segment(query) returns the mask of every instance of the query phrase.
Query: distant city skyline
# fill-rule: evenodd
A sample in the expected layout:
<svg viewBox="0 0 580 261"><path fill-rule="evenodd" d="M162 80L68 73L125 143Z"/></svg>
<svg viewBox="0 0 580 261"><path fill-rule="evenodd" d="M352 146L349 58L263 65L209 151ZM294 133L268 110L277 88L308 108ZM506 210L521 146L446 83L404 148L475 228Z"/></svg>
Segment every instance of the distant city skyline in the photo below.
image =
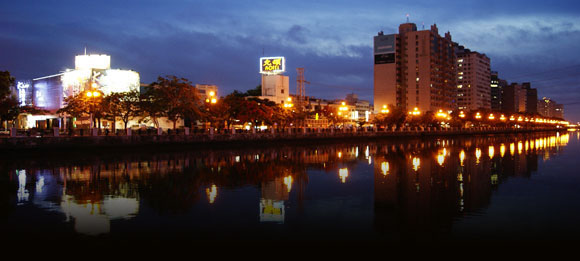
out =
<svg viewBox="0 0 580 261"><path fill-rule="evenodd" d="M296 93L296 67L304 67L306 80L312 83L306 86L306 95L331 99L343 98L349 93L356 93L362 99L373 101L373 60L372 55L373 37L377 32L396 33L399 24L406 22L408 13L410 22L416 23L419 30L436 23L441 34L449 31L454 41L474 51L486 54L491 60L491 70L499 72L499 77L510 82L531 82L532 87L538 89L538 98L549 97L565 105L566 119L580 122L580 75L580 52L576 49L580 38L580 3L573 1L513 1L420 1L395 3L380 1L353 2L349 1L250 1L172 1L167 3L156 1L111 1L89 2L63 0L54 2L42 1L8 1L0 11L0 27L4 29L0 39L0 70L9 70L16 79L30 79L53 74L74 66L74 56L84 52L110 54L112 67L139 71L142 83L150 83L159 76L172 75L186 78L194 83L219 85L221 96L236 90L244 91L260 85L259 56L286 56L291 94Z"/></svg>

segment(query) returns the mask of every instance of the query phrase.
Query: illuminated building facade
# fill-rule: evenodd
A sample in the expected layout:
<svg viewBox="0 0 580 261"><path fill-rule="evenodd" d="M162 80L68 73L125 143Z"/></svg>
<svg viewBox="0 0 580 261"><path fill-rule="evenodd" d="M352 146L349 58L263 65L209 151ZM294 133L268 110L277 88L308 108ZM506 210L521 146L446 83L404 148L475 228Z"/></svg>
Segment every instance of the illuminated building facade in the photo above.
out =
<svg viewBox="0 0 580 261"><path fill-rule="evenodd" d="M36 78L32 82L32 90L24 94L32 97L21 97L19 94L19 100L30 100L31 104L43 109L54 112L64 106L63 101L66 97L77 94L90 88L95 88L101 91L105 95L116 92L126 92L139 89L140 85L139 73L130 70L110 69L110 56L106 55L84 55L79 55L75 57L75 69L67 69L65 72L49 76ZM90 83L96 83L92 86Z"/></svg>
<svg viewBox="0 0 580 261"><path fill-rule="evenodd" d="M416 107L421 111L436 111L440 109L449 110L455 108L454 101L456 84L455 65L456 58L450 33L446 33L444 37L440 36L436 25L432 25L430 30L417 30L415 23L404 23L399 26L399 33L386 35L381 31L374 39L374 106L376 111L385 106L395 106L400 107L404 110L409 110Z"/></svg>
<svg viewBox="0 0 580 261"><path fill-rule="evenodd" d="M261 78L262 94L260 98L269 100L281 104L288 101L289 96L290 98L289 87L289 77L282 74L285 72L285 57L261 57L260 60L260 72L262 76Z"/></svg>
<svg viewBox="0 0 580 261"><path fill-rule="evenodd" d="M532 88L531 87L530 83L524 83L520 84L516 83L512 83L505 87L503 91L502 98L502 107L503 111L508 112L521 112L536 113L538 112L537 103L537 90Z"/></svg>
<svg viewBox="0 0 580 261"><path fill-rule="evenodd" d="M502 100L503 90L507 85L507 81L504 80L499 78L499 76L498 72L492 70L491 75L491 80L490 84L491 90L490 92L491 96L491 110L496 111L501 111L502 109Z"/></svg>
<svg viewBox="0 0 580 261"><path fill-rule="evenodd" d="M213 99L217 99L218 95L218 86L216 85L202 84L196 84L195 87L197 89L200 99L208 102L212 102Z"/></svg>
<svg viewBox="0 0 580 261"><path fill-rule="evenodd" d="M455 50L457 57L456 67L457 69L457 97L456 102L458 110L466 110L491 109L491 93L490 83L491 79L490 72L490 60L486 55L467 49L462 46L455 44Z"/></svg>
<svg viewBox="0 0 580 261"><path fill-rule="evenodd" d="M559 104L555 101L549 98L545 97L543 97L540 101L539 99L537 105L538 113L541 115L545 117L552 117L564 119L564 108L563 104Z"/></svg>
<svg viewBox="0 0 580 261"><path fill-rule="evenodd" d="M58 109L64 107L64 99L69 96L78 94L86 90L94 88L101 91L105 95L117 92L126 92L134 90L139 90L140 84L140 78L137 72L129 70L111 69L110 64L111 57L107 55L90 55L84 54L75 57L75 69L68 69L61 73L43 77L35 78L30 83L22 82L18 91L18 98L20 104L33 105L49 112L54 115L45 115L41 116L42 120L49 118L58 118L55 114ZM41 119L31 114L26 127L35 127L34 121Z"/></svg>

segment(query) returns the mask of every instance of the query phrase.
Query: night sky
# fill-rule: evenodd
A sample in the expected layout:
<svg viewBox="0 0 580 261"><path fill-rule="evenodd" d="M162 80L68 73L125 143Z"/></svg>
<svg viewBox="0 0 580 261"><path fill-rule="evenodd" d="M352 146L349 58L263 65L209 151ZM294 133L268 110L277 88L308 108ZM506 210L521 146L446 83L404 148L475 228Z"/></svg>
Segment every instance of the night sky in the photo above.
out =
<svg viewBox="0 0 580 261"><path fill-rule="evenodd" d="M221 96L236 90L245 91L260 84L258 61L260 56L286 56L291 94L296 92L296 67L305 67L305 78L312 83L306 87L306 95L324 98L344 98L346 94L354 92L361 98L372 101L373 79L373 65L372 52L373 36L382 30L386 34L397 33L398 24L406 22L406 14L421 29L423 23L426 29L436 22L440 34L450 31L454 41L472 50L484 53L491 58L492 69L509 82L531 82L533 88L538 88L538 97L550 97L565 105L565 115L568 120L580 121L580 2L575 0L563 1L507 1L503 0L469 1L345 1L341 0L247 1L235 0L221 1L154 1L150 0L76 1L61 0L7 1L0 3L0 70L8 70L18 79L28 79L55 74L65 69L74 67L74 56L85 52L110 54L113 68L139 71L142 83L150 83L161 75L174 75L186 78L193 82L219 85Z"/></svg>

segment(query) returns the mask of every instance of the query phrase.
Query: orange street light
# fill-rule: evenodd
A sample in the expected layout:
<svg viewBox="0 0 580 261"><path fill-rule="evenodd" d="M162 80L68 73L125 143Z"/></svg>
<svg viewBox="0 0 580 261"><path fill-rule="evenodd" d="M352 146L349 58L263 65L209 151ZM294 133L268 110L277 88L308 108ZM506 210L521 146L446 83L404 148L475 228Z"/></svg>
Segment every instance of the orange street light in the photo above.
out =
<svg viewBox="0 0 580 261"><path fill-rule="evenodd" d="M494 120L495 118L496 117L492 114L491 113L488 117L489 120Z"/></svg>
<svg viewBox="0 0 580 261"><path fill-rule="evenodd" d="M383 107L381 111L381 113L389 113L389 109L388 111L387 105L383 105Z"/></svg>
<svg viewBox="0 0 580 261"><path fill-rule="evenodd" d="M90 98L97 98L101 96L101 93L98 91L87 91L86 94L87 97Z"/></svg>
<svg viewBox="0 0 580 261"><path fill-rule="evenodd" d="M506 117L502 114L500 117L501 122L502 121L506 121Z"/></svg>
<svg viewBox="0 0 580 261"><path fill-rule="evenodd" d="M417 107L414 107L413 111L409 111L409 114L414 115L420 115L421 113Z"/></svg>
<svg viewBox="0 0 580 261"><path fill-rule="evenodd" d="M475 116L476 119L481 119L482 117L480 113L478 111Z"/></svg>
<svg viewBox="0 0 580 261"><path fill-rule="evenodd" d="M440 109L439 109L438 113L436 115L437 117L442 118L447 118L447 114Z"/></svg>

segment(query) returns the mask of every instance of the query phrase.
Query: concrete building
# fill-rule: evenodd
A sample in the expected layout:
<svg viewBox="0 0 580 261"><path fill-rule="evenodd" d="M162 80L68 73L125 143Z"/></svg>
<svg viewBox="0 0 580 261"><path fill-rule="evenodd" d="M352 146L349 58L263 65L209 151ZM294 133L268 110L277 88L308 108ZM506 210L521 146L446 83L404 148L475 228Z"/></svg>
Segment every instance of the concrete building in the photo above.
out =
<svg viewBox="0 0 580 261"><path fill-rule="evenodd" d="M195 86L198 92L200 99L206 102L215 103L217 102L218 94L218 86L216 85L202 84L196 84Z"/></svg>
<svg viewBox="0 0 580 261"><path fill-rule="evenodd" d="M129 70L111 69L111 57L108 55L96 54L85 54L75 56L75 69L67 69L63 72L53 75L36 78L31 81L22 81L17 85L18 91L18 99L21 105L33 105L50 113L43 115L23 115L19 121L27 123L18 127L25 128L37 127L41 125L44 127L62 127L64 122L59 122L63 119L55 113L57 110L64 107L64 99L69 96L75 95L87 90L97 90L106 95L117 92L126 92L140 89L140 78L137 72Z"/></svg>
<svg viewBox="0 0 580 261"><path fill-rule="evenodd" d="M370 103L369 101L365 100L358 99L358 95L352 93L347 95L345 100L348 105L353 105L355 106L355 110L356 112L353 118L353 120L360 121L364 118L364 121L368 122L370 118L373 111L373 107Z"/></svg>
<svg viewBox="0 0 580 261"><path fill-rule="evenodd" d="M259 97L262 99L267 99L275 102L280 104L288 101L289 96L290 98L289 87L289 77L282 74L285 72L285 58L281 56L276 57L260 57L260 68L262 92L262 96Z"/></svg>
<svg viewBox="0 0 580 261"><path fill-rule="evenodd" d="M505 87L503 92L502 101L502 110L506 112L521 112L536 113L538 112L537 105L537 90L532 88L530 83L524 83L520 84L516 83L512 83Z"/></svg>
<svg viewBox="0 0 580 261"><path fill-rule="evenodd" d="M499 76L498 72L494 71L492 71L490 76L491 78L490 84L491 104L491 110L496 111L501 111L502 109L502 100L503 92L504 88L508 85L506 80L500 79Z"/></svg>
<svg viewBox="0 0 580 261"><path fill-rule="evenodd" d="M543 99L538 100L537 105L538 113L543 116L546 117L552 117L564 119L564 108L563 104L559 104L555 101L549 98L545 97L541 98Z"/></svg>
<svg viewBox="0 0 580 261"><path fill-rule="evenodd" d="M289 90L289 77L282 75L262 75L262 81L261 79L262 89L262 96L259 97L262 99L267 99L274 102L281 104L287 101L288 97L290 97Z"/></svg>
<svg viewBox="0 0 580 261"><path fill-rule="evenodd" d="M444 37L440 36L436 25L432 25L430 30L417 30L415 23L404 23L399 26L399 33L386 35L381 31L374 38L374 106L376 110L384 105L400 107L404 110L411 110L416 107L422 111L436 111L440 109L450 110L455 108L454 100L456 84L455 62L456 58L450 33L446 33Z"/></svg>
<svg viewBox="0 0 580 261"><path fill-rule="evenodd" d="M524 88L526 91L526 104L525 111L528 113L538 113L537 102L538 98L537 93L537 89L531 88L531 84L529 83L523 83Z"/></svg>
<svg viewBox="0 0 580 261"><path fill-rule="evenodd" d="M467 49L460 45L455 44L455 50L457 58L456 62L457 74L457 97L456 102L458 110L466 110L491 109L491 93L490 83L491 79L490 72L490 60L486 55Z"/></svg>

